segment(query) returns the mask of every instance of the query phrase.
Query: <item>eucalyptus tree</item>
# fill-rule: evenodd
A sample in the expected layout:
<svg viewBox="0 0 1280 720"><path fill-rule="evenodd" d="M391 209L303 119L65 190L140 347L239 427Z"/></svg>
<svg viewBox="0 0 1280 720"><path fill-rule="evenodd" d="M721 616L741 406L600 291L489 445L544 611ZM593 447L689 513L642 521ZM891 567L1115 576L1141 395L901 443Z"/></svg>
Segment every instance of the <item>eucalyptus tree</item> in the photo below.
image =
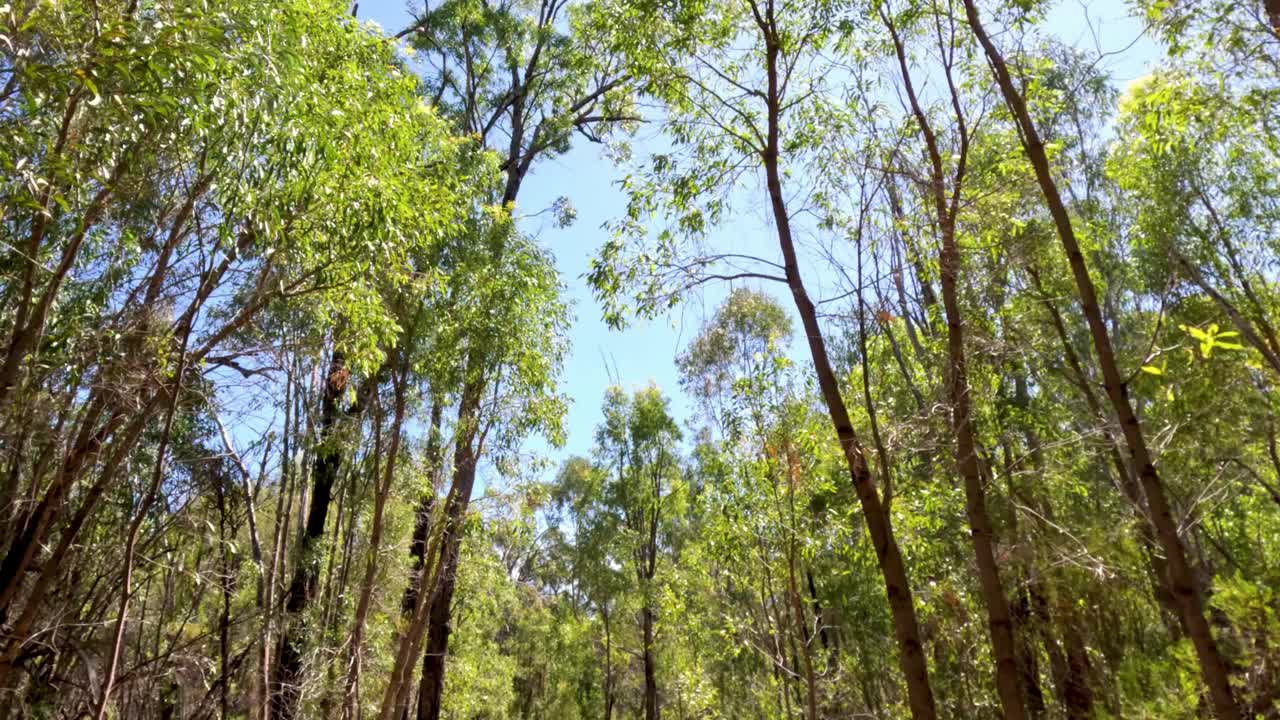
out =
<svg viewBox="0 0 1280 720"><path fill-rule="evenodd" d="M411 277L411 253L432 243L453 216L465 175L440 174L456 154L446 126L417 98L413 77L393 71L393 50L331 3L290 3L269 8L230 1L205 10L164 4L139 8L135 3L32 5L6 11L11 54L1 127L6 165L13 171L3 190L10 212L4 217L4 369L7 548L0 570L0 605L7 620L0 674L56 672L47 645L30 643L47 623L103 608L50 594L80 561L78 535L98 528L102 507L124 512L124 552L105 587L118 588L104 677L91 689L98 717L109 711L132 624L129 616L140 567L175 491L168 477L191 459L176 449L196 441L229 376L269 375L269 353L257 344L258 327L269 314L292 313L298 325L343 325L335 340L356 367L367 367L396 327L379 293Z"/></svg>
<svg viewBox="0 0 1280 720"><path fill-rule="evenodd" d="M982 47L1004 99L1017 124L1025 153L1034 171L1069 263L1102 375L1106 395L1119 422L1131 463L1143 489L1153 525L1167 558L1169 584L1198 657L1201 673L1216 715L1221 718L1241 717L1230 682L1228 671L1206 616L1202 591L1193 574L1161 474L1157 469L1141 422L1135 413L1127 382L1118 365L1110 333L1098 301L1097 290L1079 243L1070 214L1054 179L1052 166L1035 123L1028 111L1025 97L1015 84L1004 56L984 27L974 0L963 0L970 28Z"/></svg>
<svg viewBox="0 0 1280 720"><path fill-rule="evenodd" d="M483 2L459 0L424 9L397 37L408 38L421 53L427 96L456 124L460 132L475 137L482 146L495 150L503 180L491 201L506 212L514 212L521 187L537 160L565 153L575 131L596 142L638 119L630 108L628 85L617 61L578 28L577 16L585 11L562 0ZM462 390L458 400L458 427L465 429L456 441L471 447L455 452L453 489L464 489L445 510L445 551L437 588L430 590L430 615L418 705L419 718L438 718L448 643L452 579L460 542L461 519L471 498L467 478L457 476L457 468L474 464L481 455L481 437L474 429L488 421L477 417L486 388L488 366L502 366L503 359L491 356L481 340L473 338L461 366ZM520 231L498 220L496 227L482 222L472 242L487 246L493 263L502 265L508 239ZM424 534L434 499L424 495L419 512ZM567 220L573 215L566 201L561 213ZM412 587L406 598L420 592Z"/></svg>
<svg viewBox="0 0 1280 720"><path fill-rule="evenodd" d="M768 2L714 3L674 10L653 7L650 3L615 3L613 41L627 52L634 73L645 78L646 88L663 102L674 152L655 155L650 174L625 181L631 197L627 215L595 261L590 277L612 323L621 325L627 312L656 313L677 303L682 292L709 281L750 278L783 283L790 292L803 329L817 384L840 446L883 577L912 715L917 719L936 717L936 707L908 572L880 488L891 479L876 476L851 415L823 329L817 304L804 280L797 235L796 208L788 206L802 182L797 176L801 165L821 151L821 144L839 123L826 124L832 67L824 65L823 51L829 44L835 9L823 3ZM780 261L702 248L708 230L724 219L738 184L749 178L762 182ZM664 214L672 223L651 239L646 222Z"/></svg>
<svg viewBox="0 0 1280 720"><path fill-rule="evenodd" d="M612 560L621 529L606 503L605 493L609 475L586 457L573 457L563 463L551 490L552 512L551 517L567 536L562 540L569 564L571 602L580 602L588 612L593 612L598 619L603 636L597 659L600 670L600 716L606 720L612 720L618 703L624 666L618 663L614 635L623 594L634 587L623 567ZM585 708L591 714L595 708Z"/></svg>
<svg viewBox="0 0 1280 720"><path fill-rule="evenodd" d="M583 30L582 17L596 11L592 3L572 4L567 0L504 0L495 4L470 0L451 0L420 13L397 37L408 38L422 53L428 95L444 114L454 119L462 133L477 136L482 144L497 151L505 179L499 197L502 205L515 203L522 184L536 161L568 152L574 132L599 142L618 129L626 129L640 120L634 109L629 80L619 59L594 35Z"/></svg>
<svg viewBox="0 0 1280 720"><path fill-rule="evenodd" d="M638 712L648 719L661 717L663 705L670 702L659 681L659 633L664 624L658 608L663 593L658 572L671 553L678 524L687 500L684 474L678 447L681 434L661 392L652 385L629 394L614 386L606 392L603 407L604 418L598 428L591 458L571 457L563 466L551 492L557 515L566 512L572 520L571 561L575 593L581 593L587 608L597 616L603 634L601 708L589 711L607 719L625 711L626 666L615 662L615 645L626 647L618 636L621 609L635 607L639 650L634 652L641 662L642 679Z"/></svg>
<svg viewBox="0 0 1280 720"><path fill-rule="evenodd" d="M1266 717L1276 712L1280 509L1276 51L1268 0L1134 3L1164 51L1151 73L1118 88L1094 53L1053 41L1047 4L908 0L833 5L763 0L452 1L430 8L403 31L417 55L332 2L72 2L0 7L0 716L152 717L439 717L873 717ZM680 420L658 388L608 389L591 457L571 458L549 482L524 446L531 433L559 443L567 400L557 382L571 327L561 279L516 204L542 159L564 155L578 133L632 168L621 185L629 202L588 277L613 324L665 311L708 282L727 283L726 296L675 359L697 434L685 460ZM626 142L647 102L662 132L636 160ZM1009 31L989 35L981 23L990 12ZM752 232L752 201L769 227Z"/></svg>
<svg viewBox="0 0 1280 720"><path fill-rule="evenodd" d="M436 323L437 342L454 353L429 359L434 362L455 361L424 373L431 393L441 393L441 377L451 382L449 389L458 388L458 412L452 426L451 481L442 503L428 505L429 531L420 530L422 560L417 575L419 589L413 596L395 656L393 676L386 686L380 712L388 717L408 706L413 665L425 642L424 671L418 696L418 713L439 713L453 596L467 514L482 454L488 450L500 465L511 460L521 441L531 433L541 433L553 443L560 442L564 400L555 387L565 348L567 312L560 295L561 284L548 255L529 239L516 234L502 210L488 209L489 232L512 233L501 241L500 253L491 242L475 243L467 233L457 235L452 245L451 276L459 281L447 288L440 303L423 308L424 318ZM441 462L438 444L431 452L431 463ZM422 500L415 512L422 521ZM442 470L431 467L428 475Z"/></svg>
<svg viewBox="0 0 1280 720"><path fill-rule="evenodd" d="M670 544L670 529L680 510L684 483L677 444L681 434L667 407L668 402L655 386L637 390L630 398L617 387L607 391L604 403L604 421L597 431L595 454L600 470L607 475L603 501L618 530L618 544L614 549L613 561L630 567L640 595L639 623L643 672L643 716L648 720L655 720L661 716L662 700L658 683L657 639L657 603L659 591L655 584L660 559Z"/></svg>
<svg viewBox="0 0 1280 720"><path fill-rule="evenodd" d="M715 591L733 596L736 583L758 584L760 608L748 606L743 621L736 618L739 608L725 609L721 633L735 634L740 623L754 627L756 637L748 643L774 671L774 677L803 679L803 700L796 699L810 719L823 715L819 694L821 670L817 645L820 609L804 550L808 535L807 467L812 458L801 450L803 430L792 425L799 404L787 352L792 330L791 318L777 301L761 291L735 288L677 359L685 389L698 400L704 420L718 432L704 438L703 458L713 453L735 460L721 471L719 462L705 468L709 475L703 480L701 536L708 549L697 557L717 566ZM790 704L790 683L779 682L779 705L785 714ZM753 550L748 556L728 550L735 543Z"/></svg>
<svg viewBox="0 0 1280 720"><path fill-rule="evenodd" d="M922 13L936 36L938 60L944 78L954 126L954 138L942 138L926 111L925 102L912 75L900 24L904 18L894 19L893 10L882 6L878 12L891 37L907 101L927 159L929 187L939 242L939 274L948 339L948 390L955 441L956 467L964 483L967 513L996 664L996 682L1005 718L1026 718L1027 712L1016 655L1012 616L994 551L995 533L987 504L984 473L973 415L973 405L965 340L965 323L957 288L962 281L962 258L956 229L970 160L969 151L973 139L972 110L966 110L957 85L964 68L956 63L967 54L950 7L944 9L935 2L931 8L908 8L915 13Z"/></svg>
<svg viewBox="0 0 1280 720"><path fill-rule="evenodd" d="M735 288L716 310L713 316L677 359L682 385L688 393L698 400L707 421L716 426L719 433L731 435L736 429L729 412L735 403L739 383L750 380L766 370L765 364L775 361L784 354L793 330L790 318L776 300L762 292L745 288Z"/></svg>

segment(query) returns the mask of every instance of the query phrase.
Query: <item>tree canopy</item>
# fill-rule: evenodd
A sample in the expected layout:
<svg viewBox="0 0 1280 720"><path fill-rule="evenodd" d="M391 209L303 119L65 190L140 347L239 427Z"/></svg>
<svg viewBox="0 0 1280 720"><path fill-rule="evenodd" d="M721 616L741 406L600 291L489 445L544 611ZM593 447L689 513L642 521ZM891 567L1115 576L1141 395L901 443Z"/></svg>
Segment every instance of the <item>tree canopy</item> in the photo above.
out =
<svg viewBox="0 0 1280 720"><path fill-rule="evenodd" d="M1276 0L1143 0L1106 6L1124 32L1094 22L1089 6L1043 0L452 0L420 6L389 32L336 0L25 0L0 6L0 658L0 718L532 720L912 718L1261 720L1280 717L1280 9ZM683 320L677 353L644 361L671 369L672 384L616 375L602 388L565 371L597 314L616 337L653 320ZM576 194L614 197L618 209L594 235L584 275L567 277L562 260ZM1109 74L1115 58L1146 69L1134 78ZM566 418L599 407L591 434ZM582 175L564 185L542 170L566 166Z"/></svg>

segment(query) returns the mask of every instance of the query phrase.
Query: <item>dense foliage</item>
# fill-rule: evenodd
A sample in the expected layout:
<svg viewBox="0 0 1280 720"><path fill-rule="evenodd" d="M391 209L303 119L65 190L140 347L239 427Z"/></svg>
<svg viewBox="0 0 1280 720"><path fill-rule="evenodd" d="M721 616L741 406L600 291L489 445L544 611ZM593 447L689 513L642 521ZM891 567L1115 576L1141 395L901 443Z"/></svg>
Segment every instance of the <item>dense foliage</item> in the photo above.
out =
<svg viewBox="0 0 1280 720"><path fill-rule="evenodd" d="M1124 8L1149 39L1151 72L1123 83L1106 75L1104 58L1056 32L1065 8L1037 0L450 0L426 6L393 36L335 0L22 0L0 12L0 718L564 718L1003 718L1280 718L1280 6L1276 0L1136 0ZM575 328L551 230L533 235L521 191L577 141L600 144L626 210L608 224L584 278L615 331L706 296L714 307L674 359L679 388L626 379L602 393L601 419L585 455L556 459L568 403L595 404L560 376ZM548 208L562 229L576 214L565 196Z"/></svg>

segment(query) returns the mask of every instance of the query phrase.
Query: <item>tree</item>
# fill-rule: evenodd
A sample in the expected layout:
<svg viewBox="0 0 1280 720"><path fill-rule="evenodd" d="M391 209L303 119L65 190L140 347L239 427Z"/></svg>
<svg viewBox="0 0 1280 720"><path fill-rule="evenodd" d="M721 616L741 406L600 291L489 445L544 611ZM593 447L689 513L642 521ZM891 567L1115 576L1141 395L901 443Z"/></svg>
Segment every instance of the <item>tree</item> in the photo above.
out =
<svg viewBox="0 0 1280 720"><path fill-rule="evenodd" d="M1160 474L1155 467L1140 421L1134 412L1127 385L1118 368L1109 332L1098 303L1096 290L1074 231L1070 216L1054 181L1048 157L1022 95L1015 86L1003 56L987 34L972 0L965 0L966 17L991 66L1004 98L1020 129L1024 149L1031 163L1068 259L1101 370L1107 396L1118 418L1134 470L1142 485L1158 537L1168 559L1169 582L1199 659L1202 675L1216 713L1220 718L1235 718L1239 715L1226 668L1206 618L1200 589L1192 574Z"/></svg>
<svg viewBox="0 0 1280 720"><path fill-rule="evenodd" d="M593 267L591 282L608 307L607 318L620 325L624 312L619 299L635 295L638 311L651 313L675 304L683 290L712 280L753 278L785 283L792 296L809 349L815 377L846 462L880 566L894 624L912 715L919 720L937 715L906 565L863 443L853 424L819 319L817 307L805 284L784 182L785 165L816 149L821 126L804 122L819 113L823 77L810 66L828 38L830 7L750 2L744 8L733 4L709 6L701 18L677 13L655 25L672 37L626 29L619 41L632 53L637 72L648 72L654 91L667 104L671 133L690 158L685 166L666 153L655 158L653 182L632 183L632 199L619 236L648 236L643 223L660 207L674 214L676 230L661 231L653 248L642 244L632 257L618 239L606 245ZM747 171L762 175L781 262L716 252L687 258L677 241L681 234L697 240L727 209L727 190ZM751 41L741 54L733 52L740 37ZM751 269L721 271L724 262L732 268L745 262ZM645 273L660 262L663 270Z"/></svg>

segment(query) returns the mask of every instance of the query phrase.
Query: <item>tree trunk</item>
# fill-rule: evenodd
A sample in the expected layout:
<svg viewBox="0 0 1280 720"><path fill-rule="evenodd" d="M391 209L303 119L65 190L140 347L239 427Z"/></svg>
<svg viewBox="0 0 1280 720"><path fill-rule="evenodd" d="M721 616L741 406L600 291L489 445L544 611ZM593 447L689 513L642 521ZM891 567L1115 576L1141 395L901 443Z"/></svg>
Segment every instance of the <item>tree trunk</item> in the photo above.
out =
<svg viewBox="0 0 1280 720"><path fill-rule="evenodd" d="M965 487L966 511L979 574L980 586L987 612L988 625L996 667L996 682L1006 720L1025 720L1027 714L1021 691L1012 620L994 553L994 532L986 504L985 494L972 423L965 351L963 347L963 328L955 285L959 259L954 237L954 229L944 220L941 268L943 302L947 319L950 375L949 385L957 465Z"/></svg>
<svg viewBox="0 0 1280 720"><path fill-rule="evenodd" d="M654 655L654 615L652 610L647 606L641 609L641 617L643 641L644 697L644 714L645 720L659 720L660 714L658 691L656 676L656 659Z"/></svg>
<svg viewBox="0 0 1280 720"><path fill-rule="evenodd" d="M948 344L948 389L951 406L956 465L965 489L967 518L979 576L979 583L987 613L988 626L995 663L996 684L1005 720L1026 720L1027 713L1022 691L1011 615L994 554L994 531L986 503L983 473L979 463L976 435L973 425L962 314L957 289L961 261L955 231L968 145L968 134L948 66L944 67L957 117L960 139L958 161L949 200L937 139L917 98L908 68L903 44L892 21L883 13L883 18L891 34L908 98L926 145L930 166L931 192L941 241L939 267Z"/></svg>
<svg viewBox="0 0 1280 720"><path fill-rule="evenodd" d="M1162 480L1154 465L1140 424L1129 397L1127 385L1118 367L1108 330L1099 307L1096 291L1074 232L1069 214L1053 178L1045 148L1022 97L1013 82L1003 57L983 29L974 0L963 0L969 25L983 48L1004 97L1020 128L1024 149L1035 173L1069 262L1102 371L1104 387L1120 423L1133 466L1145 493L1152 522L1167 559L1169 583L1196 651L1202 677L1208 689L1210 702L1219 720L1235 720L1240 717L1226 666L1220 654L1204 611L1203 600L1186 555Z"/></svg>
<svg viewBox="0 0 1280 720"><path fill-rule="evenodd" d="M611 626L608 610L602 607L601 614L605 635L604 661L605 665L604 692L604 713L603 720L612 720L613 709L615 700L612 659Z"/></svg>
<svg viewBox="0 0 1280 720"><path fill-rule="evenodd" d="M288 720L296 715L301 690L302 658L301 637L304 631L301 616L314 600L318 589L319 567L318 549L323 536L333 488L341 463L341 454L334 444L334 427L339 415L337 405L348 384L349 375L342 352L334 351L324 387L317 447L315 454L310 505L298 553L298 559L285 601L286 616L282 625L275 662L276 666L270 694L270 707L272 720Z"/></svg>
<svg viewBox="0 0 1280 720"><path fill-rule="evenodd" d="M382 479L375 478L375 504L370 533L368 557L352 628L348 672L344 694L343 717L349 720L360 717L359 708L359 687L363 655L364 631L372 600L373 589L377 575L379 555L384 527L385 506L394 480L394 474L401 443L401 434L406 408L407 361L401 353L399 359L398 377L394 378L394 405L390 439ZM375 410L374 420L376 433L380 436L381 414ZM381 438L377 437L375 453L381 452Z"/></svg>
<svg viewBox="0 0 1280 720"><path fill-rule="evenodd" d="M425 453L428 471L432 487L420 496L415 512L415 523L410 546L412 566L409 582L402 599L402 616L407 618L412 615L423 578L426 551L432 513L434 509L437 489L437 478L440 470L442 448L441 429L443 410L443 403L438 398L433 401L430 413L430 433Z"/></svg>
<svg viewBox="0 0 1280 720"><path fill-rule="evenodd" d="M1014 621L1015 638L1017 643L1017 659L1023 693L1025 698L1028 716L1034 720L1041 720L1045 717L1046 709L1044 695L1040 684L1039 665L1034 645L1031 641L1034 631L1031 622L1028 594L1025 587L1019 590L1015 601L1011 605L1011 614Z"/></svg>
<svg viewBox="0 0 1280 720"><path fill-rule="evenodd" d="M861 445L854 430L829 358L814 304L807 294L800 272L782 187L779 164L781 98L779 94L778 40L772 27L766 23L761 29L766 37L766 57L768 81L768 140L763 156L772 214L784 263L786 278L804 329L820 391L837 435L883 576L899 651L899 662L907 684L909 706L914 720L933 720L937 713L906 568Z"/></svg>
<svg viewBox="0 0 1280 720"><path fill-rule="evenodd" d="M229 684L227 680L229 671L229 638L230 612L232 593L232 561L230 549L227 542L227 516L226 497L223 473L217 472L216 494L219 516L218 522L221 569L221 610L218 623L220 680L219 685L219 716L221 720L227 720L229 708Z"/></svg>
<svg viewBox="0 0 1280 720"><path fill-rule="evenodd" d="M482 438L478 430L480 398L484 383L477 377L467 381L460 403L458 423L461 429L455 449L453 482L444 510L440 559L435 588L431 596L427 627L427 644L423 657L416 720L438 720L440 716L449 637L451 633L452 602L467 510L473 489ZM479 373L477 357L468 358L468 371Z"/></svg>

